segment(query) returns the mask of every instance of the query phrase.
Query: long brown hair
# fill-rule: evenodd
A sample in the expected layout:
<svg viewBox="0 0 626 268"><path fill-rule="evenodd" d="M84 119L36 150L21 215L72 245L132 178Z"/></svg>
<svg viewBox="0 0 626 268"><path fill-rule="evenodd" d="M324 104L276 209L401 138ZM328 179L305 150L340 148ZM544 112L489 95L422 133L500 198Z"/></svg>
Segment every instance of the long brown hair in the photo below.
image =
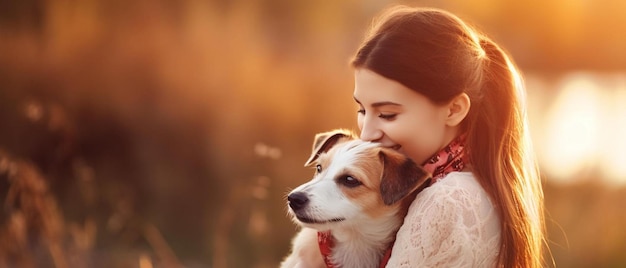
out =
<svg viewBox="0 0 626 268"><path fill-rule="evenodd" d="M435 103L445 104L463 92L469 96L471 103L470 111L462 123L462 130L467 136L467 148L472 171L492 199L501 219L501 240L497 267L541 267L543 263L544 219L543 194L538 170L530 143L524 100L525 93L520 75L510 57L494 42L465 23L455 15L442 10L399 6L388 10L379 16L351 63L356 68L365 68L398 82L427 97Z"/></svg>

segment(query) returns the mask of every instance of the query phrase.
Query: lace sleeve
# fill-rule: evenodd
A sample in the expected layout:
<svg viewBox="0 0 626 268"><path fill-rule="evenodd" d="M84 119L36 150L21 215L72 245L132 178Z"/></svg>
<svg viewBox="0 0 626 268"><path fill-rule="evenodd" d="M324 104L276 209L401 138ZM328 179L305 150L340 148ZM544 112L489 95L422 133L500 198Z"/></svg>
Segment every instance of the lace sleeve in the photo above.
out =
<svg viewBox="0 0 626 268"><path fill-rule="evenodd" d="M398 232L387 267L494 267L498 251L500 235L499 219L487 194L469 172L455 172L442 179L419 194L410 207L404 223Z"/></svg>

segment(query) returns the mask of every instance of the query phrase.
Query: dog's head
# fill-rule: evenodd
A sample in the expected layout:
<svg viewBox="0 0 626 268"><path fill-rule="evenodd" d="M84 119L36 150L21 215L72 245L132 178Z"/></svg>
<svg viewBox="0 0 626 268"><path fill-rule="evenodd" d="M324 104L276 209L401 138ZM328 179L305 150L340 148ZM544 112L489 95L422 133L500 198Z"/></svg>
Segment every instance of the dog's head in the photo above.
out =
<svg viewBox="0 0 626 268"><path fill-rule="evenodd" d="M302 225L318 229L326 228L331 224L358 224L370 219L395 216L400 210L400 201L422 186L429 178L429 174L404 155L392 149L383 147L376 143L359 140L349 131L337 130L316 135L311 156L304 166L315 166L315 174L312 180L296 188L288 195L289 211Z"/></svg>

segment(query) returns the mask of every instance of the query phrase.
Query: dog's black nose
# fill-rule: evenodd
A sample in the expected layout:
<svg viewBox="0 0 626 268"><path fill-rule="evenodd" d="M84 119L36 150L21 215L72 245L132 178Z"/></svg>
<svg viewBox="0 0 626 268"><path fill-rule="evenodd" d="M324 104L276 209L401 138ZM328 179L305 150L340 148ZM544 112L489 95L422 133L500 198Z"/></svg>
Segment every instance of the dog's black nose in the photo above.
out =
<svg viewBox="0 0 626 268"><path fill-rule="evenodd" d="M295 192L290 194L287 198L288 199L289 205L294 211L299 210L305 207L307 204L309 200L306 194L301 192Z"/></svg>

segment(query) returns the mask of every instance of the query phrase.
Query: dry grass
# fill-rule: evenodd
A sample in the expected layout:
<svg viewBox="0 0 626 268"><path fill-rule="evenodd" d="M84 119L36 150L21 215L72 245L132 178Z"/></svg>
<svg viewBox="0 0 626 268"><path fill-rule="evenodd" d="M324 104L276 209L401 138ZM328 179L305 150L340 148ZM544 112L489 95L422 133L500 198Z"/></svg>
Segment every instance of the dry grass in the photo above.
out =
<svg viewBox="0 0 626 268"><path fill-rule="evenodd" d="M81 223L64 220L63 214L45 178L36 167L23 160L13 159L5 153L0 151L0 177L8 187L0 196L4 196L2 220L0 224L0 267L93 267L103 259L113 258L105 253L97 257L94 253L99 231L103 233L104 226L97 226L94 219L88 217ZM135 254L129 254L123 259L115 263L116 267L168 267L182 267L181 263L159 230L153 224L145 223L142 228L142 236L150 247L147 252L139 252ZM77 203L85 200L76 200Z"/></svg>

